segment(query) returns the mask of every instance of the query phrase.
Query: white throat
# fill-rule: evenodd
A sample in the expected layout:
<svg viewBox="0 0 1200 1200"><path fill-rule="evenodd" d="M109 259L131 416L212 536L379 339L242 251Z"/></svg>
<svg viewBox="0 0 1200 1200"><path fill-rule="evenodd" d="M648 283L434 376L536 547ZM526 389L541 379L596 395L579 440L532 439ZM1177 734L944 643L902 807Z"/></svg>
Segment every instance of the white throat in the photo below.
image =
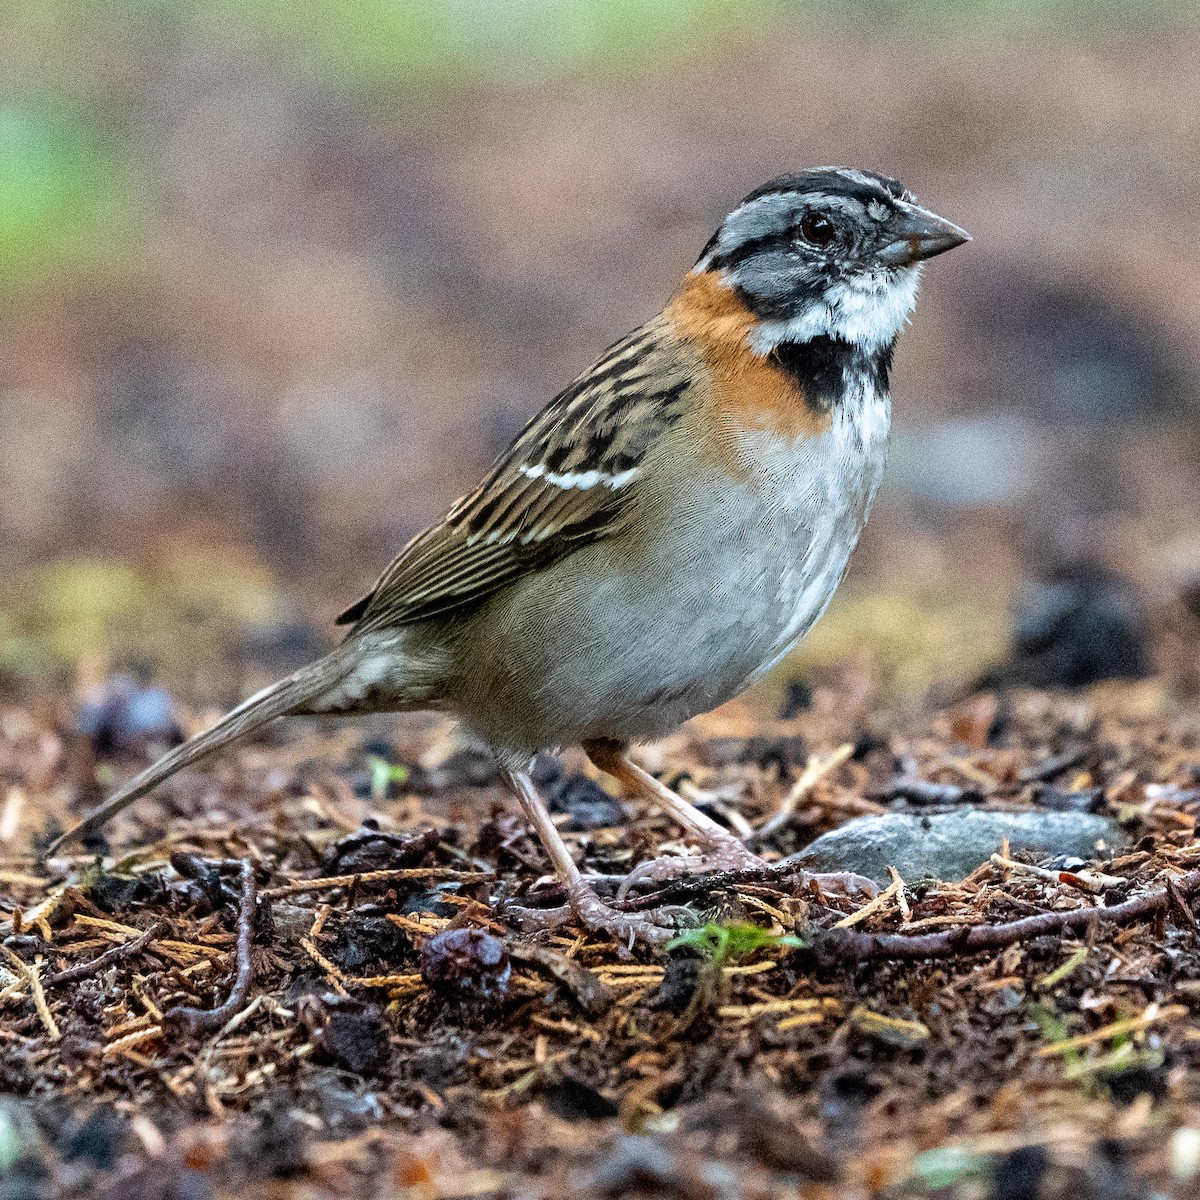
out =
<svg viewBox="0 0 1200 1200"><path fill-rule="evenodd" d="M892 342L904 326L915 305L920 276L920 265L897 270L886 270L858 275L832 285L825 292L823 302L813 304L804 313L785 319L760 321L749 336L749 346L757 355L766 355L780 343L808 341L819 336L836 338L856 346L870 355Z"/></svg>

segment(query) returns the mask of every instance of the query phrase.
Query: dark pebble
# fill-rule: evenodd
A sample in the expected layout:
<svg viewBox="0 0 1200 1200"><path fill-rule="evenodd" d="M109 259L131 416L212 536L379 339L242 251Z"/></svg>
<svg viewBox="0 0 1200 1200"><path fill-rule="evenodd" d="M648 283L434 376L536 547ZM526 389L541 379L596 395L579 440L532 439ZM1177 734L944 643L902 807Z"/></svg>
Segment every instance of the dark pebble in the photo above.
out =
<svg viewBox="0 0 1200 1200"><path fill-rule="evenodd" d="M1106 679L1142 678L1151 673L1148 624L1132 582L1101 565L1086 563L1072 564L1030 588L1018 604L1013 620L1011 660L1007 672L1013 682L1039 687L1079 688Z"/></svg>
<svg viewBox="0 0 1200 1200"><path fill-rule="evenodd" d="M414 835L393 834L368 827L340 839L325 850L322 859L322 870L329 875L348 875L370 871L400 869L416 865L426 855L436 848L441 838L439 831L431 828Z"/></svg>
<svg viewBox="0 0 1200 1200"><path fill-rule="evenodd" d="M779 716L780 720L790 720L811 708L813 697L812 687L806 682L802 680L790 680L787 685L784 698L780 707Z"/></svg>
<svg viewBox="0 0 1200 1200"><path fill-rule="evenodd" d="M501 940L483 930L463 928L444 931L428 941L422 951L420 966L422 978L431 991L445 999L452 1000L468 1008L490 1008L503 1000L507 993L511 976L511 966L508 954Z"/></svg>
<svg viewBox="0 0 1200 1200"><path fill-rule="evenodd" d="M608 793L595 781L582 774L566 774L556 759L549 755L541 754L536 760L532 774L535 784L547 802L552 812L569 814L568 830L579 831L610 827L624 823L626 815L619 801Z"/></svg>
<svg viewBox="0 0 1200 1200"><path fill-rule="evenodd" d="M309 1132L307 1127L281 1107L269 1109L260 1119L257 1125L235 1144L232 1155L253 1178L271 1177L282 1179L294 1178L304 1173L307 1167Z"/></svg>
<svg viewBox="0 0 1200 1200"><path fill-rule="evenodd" d="M859 737L855 743L851 757L851 761L864 762L871 756L882 753L893 759L890 743L886 737L882 737L870 732L866 732Z"/></svg>
<svg viewBox="0 0 1200 1200"><path fill-rule="evenodd" d="M666 960L664 977L658 989L649 997L648 1004L651 1009L665 1011L675 1016L680 1016L686 1011L694 996L704 963L701 959L688 955L669 955Z"/></svg>
<svg viewBox="0 0 1200 1200"><path fill-rule="evenodd" d="M1040 807L1053 811L1074 812L1100 812L1105 810L1106 806L1103 796L1103 790L1099 788L1090 788L1077 791L1068 791L1044 784L1035 794L1035 800Z"/></svg>
<svg viewBox="0 0 1200 1200"><path fill-rule="evenodd" d="M1147 1065L1137 1067L1099 1072L1099 1078L1108 1088L1114 1100L1120 1104L1131 1104L1142 1095L1148 1095L1156 1102L1165 1099L1168 1093L1168 1071L1165 1063L1157 1066Z"/></svg>
<svg viewBox="0 0 1200 1200"><path fill-rule="evenodd" d="M1033 1145L1018 1148L998 1159L994 1167L993 1184L993 1200L1032 1200L1040 1195L1042 1179L1046 1171L1048 1162L1046 1151L1042 1146Z"/></svg>
<svg viewBox="0 0 1200 1200"><path fill-rule="evenodd" d="M597 1120L615 1117L620 1113L617 1103L586 1082L567 1076L544 1087L542 1091L542 1099L549 1111L566 1121Z"/></svg>
<svg viewBox="0 0 1200 1200"><path fill-rule="evenodd" d="M67 1160L84 1159L100 1169L111 1169L119 1154L128 1129L126 1123L112 1108L102 1107L96 1109L71 1133L62 1150L63 1155Z"/></svg>
<svg viewBox="0 0 1200 1200"><path fill-rule="evenodd" d="M407 956L410 948L410 940L403 930L384 918L352 916L339 926L336 942L330 952L330 957L342 970L355 974L387 974L400 965Z"/></svg>
<svg viewBox="0 0 1200 1200"><path fill-rule="evenodd" d="M566 828L573 831L582 831L619 826L626 822L626 814L619 800L610 795L596 782L581 774L565 776L550 795L551 811L567 813L571 816Z"/></svg>
<svg viewBox="0 0 1200 1200"><path fill-rule="evenodd" d="M336 1064L359 1076L376 1075L389 1061L389 1039L387 1027L378 1008L368 1004L351 1006L343 1003L329 1010L327 1022L317 1036L318 1043Z"/></svg>
<svg viewBox="0 0 1200 1200"><path fill-rule="evenodd" d="M107 913L119 913L131 907L135 902L146 898L150 890L146 882L140 877L135 877L98 872L87 878L83 890L88 899Z"/></svg>

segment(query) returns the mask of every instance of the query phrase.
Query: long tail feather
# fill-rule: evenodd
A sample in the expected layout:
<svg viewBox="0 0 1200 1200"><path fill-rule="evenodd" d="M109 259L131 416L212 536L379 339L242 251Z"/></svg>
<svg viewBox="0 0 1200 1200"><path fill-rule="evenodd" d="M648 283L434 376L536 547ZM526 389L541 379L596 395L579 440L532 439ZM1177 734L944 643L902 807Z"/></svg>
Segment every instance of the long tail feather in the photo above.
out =
<svg viewBox="0 0 1200 1200"><path fill-rule="evenodd" d="M349 672L354 664L347 656L335 651L254 695L226 714L217 724L173 749L128 782L80 822L51 842L42 855L48 858L64 845L91 835L101 828L118 813L178 771L278 717L302 711Z"/></svg>

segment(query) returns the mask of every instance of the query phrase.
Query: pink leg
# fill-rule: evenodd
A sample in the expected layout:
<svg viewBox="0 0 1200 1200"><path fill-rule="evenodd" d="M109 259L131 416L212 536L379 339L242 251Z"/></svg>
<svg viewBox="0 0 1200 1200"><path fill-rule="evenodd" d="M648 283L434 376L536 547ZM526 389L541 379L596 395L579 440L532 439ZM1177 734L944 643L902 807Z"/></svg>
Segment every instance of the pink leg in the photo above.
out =
<svg viewBox="0 0 1200 1200"><path fill-rule="evenodd" d="M533 928L549 928L565 923L574 917L590 929L606 932L623 942L631 943L636 937L653 945L663 945L677 932L671 924L659 924L654 911L642 914L623 913L605 904L582 876L553 822L528 773L503 769L504 776L543 845L556 872L568 891L569 904L560 909L542 911L520 908L510 909L521 918L523 925Z"/></svg>
<svg viewBox="0 0 1200 1200"><path fill-rule="evenodd" d="M597 740L584 743L585 752L597 767L617 780L627 792L642 795L655 803L690 834L711 850L702 856L660 858L642 864L631 873L622 886L625 891L632 883L666 879L689 873L764 868L769 865L745 847L736 836L696 808L632 761L623 746L613 741Z"/></svg>
<svg viewBox="0 0 1200 1200"><path fill-rule="evenodd" d="M691 834L712 849L702 856L657 858L637 866L625 879L618 894L623 896L634 883L659 881L690 873L769 868L769 864L753 853L732 833L700 811L631 760L625 747L614 741L600 739L584 743L585 752L598 768L618 780L628 792L639 793L655 803ZM862 892L873 896L878 890L871 880L849 873L835 873L830 875L808 874L806 879L831 892L851 894Z"/></svg>

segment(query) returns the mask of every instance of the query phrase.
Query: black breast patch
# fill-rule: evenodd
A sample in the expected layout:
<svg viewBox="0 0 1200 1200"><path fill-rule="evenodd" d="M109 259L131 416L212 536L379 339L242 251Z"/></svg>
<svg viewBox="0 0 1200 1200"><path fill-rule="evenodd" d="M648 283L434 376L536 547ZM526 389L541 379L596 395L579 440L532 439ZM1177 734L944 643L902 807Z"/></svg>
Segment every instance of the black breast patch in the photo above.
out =
<svg viewBox="0 0 1200 1200"><path fill-rule="evenodd" d="M788 375L801 389L810 408L821 414L829 413L844 397L848 381L857 377L864 378L868 385L879 392L887 392L895 344L895 338L873 353L868 353L856 344L824 334L802 342L781 342L770 352L769 360Z"/></svg>

